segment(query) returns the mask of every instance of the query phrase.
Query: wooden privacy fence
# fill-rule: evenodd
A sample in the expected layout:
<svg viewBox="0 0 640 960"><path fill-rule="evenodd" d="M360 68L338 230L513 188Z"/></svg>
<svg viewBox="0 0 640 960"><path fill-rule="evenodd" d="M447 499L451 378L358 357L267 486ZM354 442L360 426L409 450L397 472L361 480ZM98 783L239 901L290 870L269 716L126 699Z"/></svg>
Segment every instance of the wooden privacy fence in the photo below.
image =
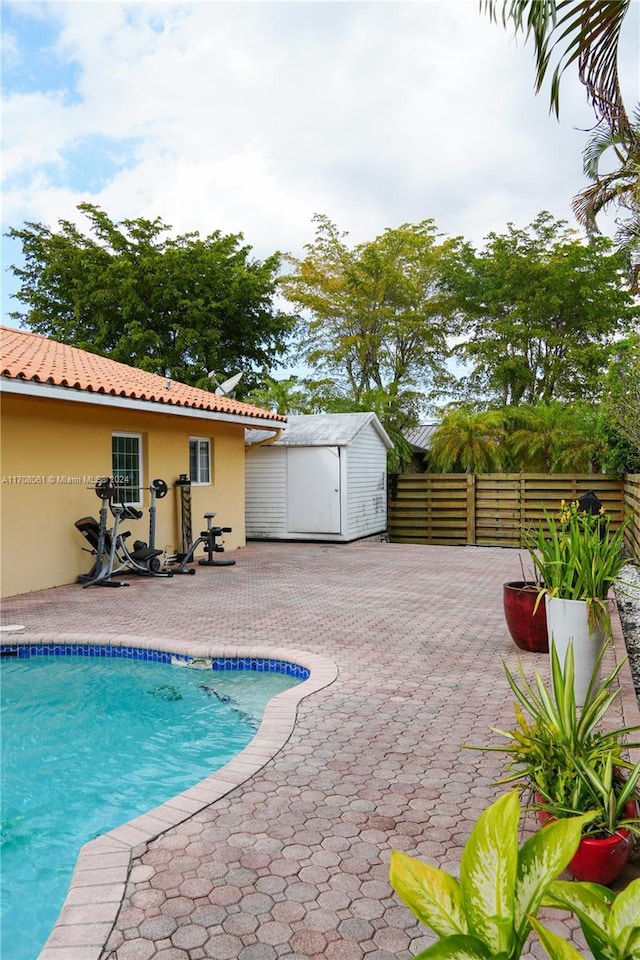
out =
<svg viewBox="0 0 640 960"><path fill-rule="evenodd" d="M640 561L640 474L626 475L624 479L623 489L625 513L628 519L629 525L627 529L626 539L631 553Z"/></svg>
<svg viewBox="0 0 640 960"><path fill-rule="evenodd" d="M389 476L388 533L391 542L514 547L523 547L523 533L533 528L543 519L544 510L555 515L561 500L574 500L592 489L602 502L611 519L613 529L618 527L625 513L633 512L628 541L636 556L640 557L640 475L626 477L624 482L608 476L585 474L404 474Z"/></svg>

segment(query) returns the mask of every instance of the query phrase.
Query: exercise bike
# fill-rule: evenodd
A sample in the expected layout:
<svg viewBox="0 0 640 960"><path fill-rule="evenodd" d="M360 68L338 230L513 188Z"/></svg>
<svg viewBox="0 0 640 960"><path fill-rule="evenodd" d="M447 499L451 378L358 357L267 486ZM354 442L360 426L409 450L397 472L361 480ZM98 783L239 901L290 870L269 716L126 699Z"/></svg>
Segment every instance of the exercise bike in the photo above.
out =
<svg viewBox="0 0 640 960"><path fill-rule="evenodd" d="M113 502L115 491L111 478L99 478L94 488L102 503L99 522L92 517L85 517L75 522L75 526L90 545L88 552L97 557L93 566L87 574L80 575L78 579L85 587L93 585L117 587L128 584L112 578L116 575L131 572L142 576L173 577L173 571L162 568L161 557L164 552L152 545L155 538L155 499L160 490L160 496L166 495L166 484L162 481L153 481L150 488L152 492L152 512L150 518L150 545L137 540L133 544L130 550L126 540L132 535L130 531L119 531L122 520L136 520L142 518L143 512L128 504ZM109 509L114 518L113 528L109 530L107 526Z"/></svg>
<svg viewBox="0 0 640 960"><path fill-rule="evenodd" d="M94 486L95 493L101 501L101 507L98 522L91 515L75 521L75 526L91 547L82 549L97 557L89 573L78 575L78 582L85 586L96 585L114 587L125 586L129 584L111 579L115 560L115 551L116 543L111 531L107 529L109 503L113 494L112 482L110 477L98 478Z"/></svg>

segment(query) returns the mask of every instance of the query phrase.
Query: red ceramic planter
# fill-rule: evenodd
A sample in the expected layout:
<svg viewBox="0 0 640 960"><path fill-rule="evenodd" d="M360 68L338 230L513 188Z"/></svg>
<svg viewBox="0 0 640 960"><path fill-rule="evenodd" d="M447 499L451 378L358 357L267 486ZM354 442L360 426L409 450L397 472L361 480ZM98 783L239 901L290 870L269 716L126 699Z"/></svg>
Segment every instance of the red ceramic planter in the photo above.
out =
<svg viewBox="0 0 640 960"><path fill-rule="evenodd" d="M567 868L576 880L593 882L605 885L613 882L622 872L628 861L634 845L634 838L628 829L622 828L612 836L601 838L592 838L586 837L581 840L577 852Z"/></svg>
<svg viewBox="0 0 640 960"><path fill-rule="evenodd" d="M534 607L539 594L538 588L533 584L522 581L517 581L503 584L503 603L506 623L512 638L518 648L526 651L547 653L549 649L548 642L546 614L544 602L540 602L534 615Z"/></svg>
<svg viewBox="0 0 640 960"><path fill-rule="evenodd" d="M625 868L634 846L634 836L627 828L620 828L615 834L605 837L583 837L580 841L578 849L567 868L575 879L607 885L615 881ZM625 805L625 817L629 819L637 815L636 801L632 800ZM538 817L543 826L554 819L545 811L538 811Z"/></svg>

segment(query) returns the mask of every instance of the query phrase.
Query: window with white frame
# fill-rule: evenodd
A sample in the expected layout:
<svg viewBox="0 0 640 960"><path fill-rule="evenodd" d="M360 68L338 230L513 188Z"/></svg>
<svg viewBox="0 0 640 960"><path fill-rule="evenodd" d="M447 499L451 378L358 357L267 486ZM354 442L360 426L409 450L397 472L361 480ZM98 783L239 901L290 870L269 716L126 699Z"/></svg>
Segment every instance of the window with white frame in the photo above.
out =
<svg viewBox="0 0 640 960"><path fill-rule="evenodd" d="M115 492L114 501L121 503L140 504L142 499L142 440L141 435L115 432L112 435L112 475Z"/></svg>
<svg viewBox="0 0 640 960"><path fill-rule="evenodd" d="M207 485L211 483L211 449L210 440L206 438L190 438L189 443L189 466L190 470L189 474L192 485L203 484Z"/></svg>

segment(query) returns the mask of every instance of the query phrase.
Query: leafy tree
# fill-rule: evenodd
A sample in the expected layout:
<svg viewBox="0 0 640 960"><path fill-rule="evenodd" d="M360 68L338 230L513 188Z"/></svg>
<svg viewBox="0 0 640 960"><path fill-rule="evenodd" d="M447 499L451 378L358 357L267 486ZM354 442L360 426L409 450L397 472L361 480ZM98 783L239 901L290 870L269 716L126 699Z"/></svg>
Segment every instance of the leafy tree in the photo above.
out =
<svg viewBox="0 0 640 960"><path fill-rule="evenodd" d="M622 478L626 474L640 474L640 448L632 443L617 431L612 421L605 413L598 426L598 436L604 448L602 459L602 468L604 472L615 477Z"/></svg>
<svg viewBox="0 0 640 960"><path fill-rule="evenodd" d="M611 364L606 380L603 407L603 433L608 445L606 469L617 475L640 472L640 333L635 332L616 346L616 352Z"/></svg>
<svg viewBox="0 0 640 960"><path fill-rule="evenodd" d="M498 410L479 411L463 407L447 414L431 437L430 454L430 462L434 470L445 472L487 473L500 471L504 464L504 444L506 436L503 412Z"/></svg>
<svg viewBox="0 0 640 960"><path fill-rule="evenodd" d="M465 323L465 334L455 350L471 368L466 384L475 394L500 405L597 398L615 337L639 314L630 294L622 288L621 255L611 252L611 241L598 236L588 245L579 241L564 221L555 221L548 212L542 212L526 230L518 229L509 223L507 234L490 233L484 250L479 253L469 244L464 245L446 280Z"/></svg>
<svg viewBox="0 0 640 960"><path fill-rule="evenodd" d="M338 395L359 405L373 391L384 391L399 412L406 401L415 397L415 386L426 390L442 377L446 377L447 335L453 332L451 306L439 283L444 263L452 256L458 241L439 241L432 220L388 230L373 240L349 248L346 238L326 216L316 215L316 239L306 247L306 256L301 260L291 259L292 273L282 279L282 289L289 300L303 310L300 320L300 348L309 367L322 378L330 378L338 387Z"/></svg>
<svg viewBox="0 0 640 960"><path fill-rule="evenodd" d="M26 266L10 268L22 283L16 297L28 310L11 314L32 329L47 336L177 380L209 388L208 371L271 366L283 352L294 320L273 307L280 261L277 253L262 262L252 258L240 235L222 235L218 230L203 239L195 232L172 238L167 235L170 228L160 220L128 219L116 224L94 204L82 203L77 208L89 220L89 235L69 221L60 221L57 232L40 223L28 223L21 229L11 229L8 235L22 242ZM251 375L243 380L244 389L251 389Z"/></svg>

